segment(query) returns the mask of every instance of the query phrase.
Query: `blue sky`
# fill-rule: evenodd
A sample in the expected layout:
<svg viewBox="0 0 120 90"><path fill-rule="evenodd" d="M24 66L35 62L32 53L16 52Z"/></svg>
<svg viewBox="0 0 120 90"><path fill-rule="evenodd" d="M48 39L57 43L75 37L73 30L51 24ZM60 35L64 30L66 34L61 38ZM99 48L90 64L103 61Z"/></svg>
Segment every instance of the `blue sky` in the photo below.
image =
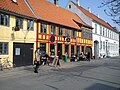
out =
<svg viewBox="0 0 120 90"><path fill-rule="evenodd" d="M101 4L102 0L79 0L81 6L85 8L85 9L89 9L87 8L90 7L93 14L98 15L99 15L100 18L109 23L114 27L115 25L119 30L120 32L120 26L116 25L118 24L112 23L114 22L110 19L112 18L108 16L104 13L104 9L107 7L102 8L98 8L99 5ZM59 0L59 6L65 8L67 4L69 1L70 0ZM53 3L54 0L47 0ZM77 1L75 0L71 0L75 2Z"/></svg>

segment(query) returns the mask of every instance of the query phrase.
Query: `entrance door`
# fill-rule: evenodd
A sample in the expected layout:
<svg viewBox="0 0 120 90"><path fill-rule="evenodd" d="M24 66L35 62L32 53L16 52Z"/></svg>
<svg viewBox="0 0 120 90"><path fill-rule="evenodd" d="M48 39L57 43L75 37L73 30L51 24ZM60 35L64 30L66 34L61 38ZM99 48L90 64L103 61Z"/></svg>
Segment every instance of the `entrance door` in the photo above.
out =
<svg viewBox="0 0 120 90"><path fill-rule="evenodd" d="M65 45L65 54L66 52L69 58L69 45Z"/></svg>
<svg viewBox="0 0 120 90"><path fill-rule="evenodd" d="M57 48L58 52L58 55L61 60L62 56L62 44L58 44L58 50Z"/></svg>
<svg viewBox="0 0 120 90"><path fill-rule="evenodd" d="M19 43L13 43L13 63L16 65L14 66L20 67L18 66L23 66L32 65L33 61L33 44Z"/></svg>
<svg viewBox="0 0 120 90"><path fill-rule="evenodd" d="M71 58L74 54L74 45L71 45Z"/></svg>
<svg viewBox="0 0 120 90"><path fill-rule="evenodd" d="M80 52L80 46L77 46L76 53L76 54L79 58Z"/></svg>
<svg viewBox="0 0 120 90"><path fill-rule="evenodd" d="M94 54L95 58L98 58L99 56L99 42L98 41L94 41Z"/></svg>

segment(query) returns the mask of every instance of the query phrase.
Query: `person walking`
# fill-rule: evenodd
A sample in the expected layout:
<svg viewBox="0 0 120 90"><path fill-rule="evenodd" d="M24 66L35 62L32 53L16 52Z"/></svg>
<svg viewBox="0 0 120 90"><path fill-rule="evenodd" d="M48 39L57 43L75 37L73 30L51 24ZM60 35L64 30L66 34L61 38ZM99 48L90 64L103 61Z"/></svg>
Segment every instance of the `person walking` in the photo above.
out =
<svg viewBox="0 0 120 90"><path fill-rule="evenodd" d="M34 69L35 69L34 72L37 73L38 73L38 69L41 64L41 57L40 48L37 48L35 52L35 59L34 64L36 65Z"/></svg>

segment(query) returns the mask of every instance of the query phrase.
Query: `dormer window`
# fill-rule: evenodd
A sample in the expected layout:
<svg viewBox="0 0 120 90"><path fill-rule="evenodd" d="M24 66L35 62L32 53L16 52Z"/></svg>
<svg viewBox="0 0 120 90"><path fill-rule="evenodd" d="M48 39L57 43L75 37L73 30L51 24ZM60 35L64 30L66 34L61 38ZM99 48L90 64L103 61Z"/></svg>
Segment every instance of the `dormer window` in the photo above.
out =
<svg viewBox="0 0 120 90"><path fill-rule="evenodd" d="M71 5L69 5L69 9L71 9Z"/></svg>
<svg viewBox="0 0 120 90"><path fill-rule="evenodd" d="M12 0L12 2L17 3L17 0Z"/></svg>

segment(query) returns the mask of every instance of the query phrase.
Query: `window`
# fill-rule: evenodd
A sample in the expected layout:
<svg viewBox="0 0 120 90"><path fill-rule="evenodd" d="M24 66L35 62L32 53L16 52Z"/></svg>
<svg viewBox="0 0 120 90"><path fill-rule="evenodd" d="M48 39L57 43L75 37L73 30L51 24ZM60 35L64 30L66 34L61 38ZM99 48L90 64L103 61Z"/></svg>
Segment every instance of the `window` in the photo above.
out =
<svg viewBox="0 0 120 90"><path fill-rule="evenodd" d="M27 30L33 30L34 28L34 21L32 20L27 20Z"/></svg>
<svg viewBox="0 0 120 90"><path fill-rule="evenodd" d="M95 24L95 32L97 35L97 24Z"/></svg>
<svg viewBox="0 0 120 90"><path fill-rule="evenodd" d="M22 29L23 27L23 19L21 18L16 17L16 27L18 27Z"/></svg>
<svg viewBox="0 0 120 90"><path fill-rule="evenodd" d="M92 39L92 29L90 32L90 39Z"/></svg>
<svg viewBox="0 0 120 90"><path fill-rule="evenodd" d="M45 24L41 24L41 33L47 33L47 25Z"/></svg>
<svg viewBox="0 0 120 90"><path fill-rule="evenodd" d="M102 35L102 26L100 26L100 35Z"/></svg>
<svg viewBox="0 0 120 90"><path fill-rule="evenodd" d="M103 49L105 49L105 42L103 40Z"/></svg>
<svg viewBox="0 0 120 90"><path fill-rule="evenodd" d="M108 43L108 50L110 50L110 43Z"/></svg>
<svg viewBox="0 0 120 90"><path fill-rule="evenodd" d="M9 26L9 15L1 14L0 15L0 25Z"/></svg>
<svg viewBox="0 0 120 90"><path fill-rule="evenodd" d="M110 32L110 39L111 37L111 30Z"/></svg>
<svg viewBox="0 0 120 90"><path fill-rule="evenodd" d="M86 30L86 38L89 38L89 32L90 31Z"/></svg>
<svg viewBox="0 0 120 90"><path fill-rule="evenodd" d="M56 28L54 25L51 25L51 34L53 34L55 35L56 30L55 32Z"/></svg>
<svg viewBox="0 0 120 90"><path fill-rule="evenodd" d="M108 35L108 30L106 28L106 38Z"/></svg>
<svg viewBox="0 0 120 90"><path fill-rule="evenodd" d="M85 31L82 27L82 38L86 37L85 36Z"/></svg>
<svg viewBox="0 0 120 90"><path fill-rule="evenodd" d="M108 31L108 39L109 37L109 29Z"/></svg>
<svg viewBox="0 0 120 90"><path fill-rule="evenodd" d="M104 32L104 27L103 30L103 37L105 35Z"/></svg>
<svg viewBox="0 0 120 90"><path fill-rule="evenodd" d="M76 31L74 29L72 32L72 37L74 37L75 39L76 35Z"/></svg>
<svg viewBox="0 0 120 90"><path fill-rule="evenodd" d="M46 54L46 44L44 43L40 43L40 46L41 54L44 55Z"/></svg>
<svg viewBox="0 0 120 90"><path fill-rule="evenodd" d="M71 58L74 54L74 45L71 45Z"/></svg>
<svg viewBox="0 0 120 90"><path fill-rule="evenodd" d="M101 47L100 47L102 50L102 41L100 41L101 46L100 44Z"/></svg>
<svg viewBox="0 0 120 90"><path fill-rule="evenodd" d="M64 29L60 28L59 29L58 35L63 35L63 30Z"/></svg>
<svg viewBox="0 0 120 90"><path fill-rule="evenodd" d="M70 36L70 30L68 29L66 29L66 36Z"/></svg>
<svg viewBox="0 0 120 90"><path fill-rule="evenodd" d="M3 55L8 54L8 42L0 42L0 55Z"/></svg>
<svg viewBox="0 0 120 90"><path fill-rule="evenodd" d="M50 55L53 56L55 55L55 45L54 44L50 44Z"/></svg>
<svg viewBox="0 0 120 90"><path fill-rule="evenodd" d="M69 5L69 9L71 9L71 5Z"/></svg>

